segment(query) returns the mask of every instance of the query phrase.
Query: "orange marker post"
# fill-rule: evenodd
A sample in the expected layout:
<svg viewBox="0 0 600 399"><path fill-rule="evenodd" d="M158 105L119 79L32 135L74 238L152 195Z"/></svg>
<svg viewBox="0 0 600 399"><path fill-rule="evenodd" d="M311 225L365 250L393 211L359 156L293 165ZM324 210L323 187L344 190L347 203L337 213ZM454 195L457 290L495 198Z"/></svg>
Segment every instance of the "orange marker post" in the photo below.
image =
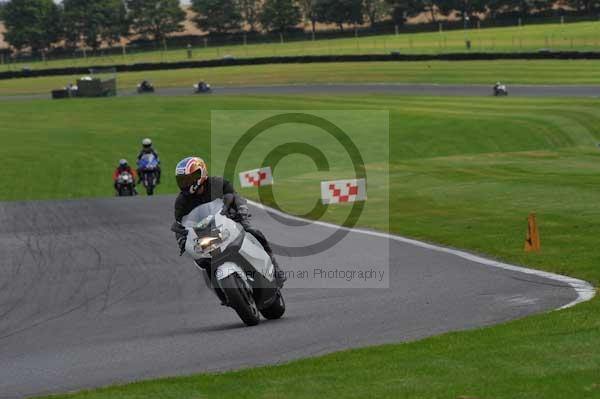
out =
<svg viewBox="0 0 600 399"><path fill-rule="evenodd" d="M539 233L535 213L531 213L528 218L528 228L527 237L525 243L524 250L527 252L535 252L540 251L541 247Z"/></svg>

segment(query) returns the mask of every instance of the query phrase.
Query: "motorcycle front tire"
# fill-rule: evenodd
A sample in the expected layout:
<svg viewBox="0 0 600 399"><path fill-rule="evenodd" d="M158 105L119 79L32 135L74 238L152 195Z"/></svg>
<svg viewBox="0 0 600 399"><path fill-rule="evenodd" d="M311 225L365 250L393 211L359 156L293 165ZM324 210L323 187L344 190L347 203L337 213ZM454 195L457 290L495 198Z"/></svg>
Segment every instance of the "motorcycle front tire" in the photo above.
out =
<svg viewBox="0 0 600 399"><path fill-rule="evenodd" d="M260 314L253 298L245 283L237 273L234 273L220 281L219 285L221 286L227 299L227 305L235 310L242 321L248 326L254 326L260 323Z"/></svg>

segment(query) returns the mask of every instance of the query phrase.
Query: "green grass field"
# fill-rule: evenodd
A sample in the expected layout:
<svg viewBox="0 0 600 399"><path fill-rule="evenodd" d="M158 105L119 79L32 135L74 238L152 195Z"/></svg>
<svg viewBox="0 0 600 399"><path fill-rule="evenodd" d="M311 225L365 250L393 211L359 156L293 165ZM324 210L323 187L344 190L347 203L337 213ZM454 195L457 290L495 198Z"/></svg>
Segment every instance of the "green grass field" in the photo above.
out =
<svg viewBox="0 0 600 399"><path fill-rule="evenodd" d="M121 90L133 90L142 79L151 80L158 89L173 87L190 87L201 78L216 86L262 85L316 83L428 83L451 84L492 84L498 80L511 84L600 84L600 60L554 61L520 61L425 62L380 62L358 63L324 63L230 67L123 73L118 75L118 85ZM58 76L37 78L0 80L0 95L49 94L51 90L63 87L68 83L74 83L80 76Z"/></svg>
<svg viewBox="0 0 600 399"><path fill-rule="evenodd" d="M274 96L161 98L151 97L54 102L42 101L3 103L0 109L0 154L5 172L0 177L0 199L7 200L112 196L110 176L118 157L133 157L143 136L154 138L168 175L177 160L193 152L209 157L209 110L328 109L382 109L391 111L390 162L390 227L393 232L482 253L508 261L586 279L596 286L600 285L600 253L595 249L600 228L600 148L600 99L435 98L362 95L358 96ZM322 397L365 398L598 398L600 391L600 298L571 309L540 315L494 327L450 334L411 343L353 350L272 367L152 381L58 397L71 398L236 398L305 398ZM316 177L310 167L295 169L296 162L285 162L276 172L277 200L288 211L302 211L306 202L312 203L314 191L294 189ZM528 212L538 212L543 252L529 255L522 252ZM367 127L353 137L369 160L376 159L379 147L373 144ZM378 229L389 222L376 207L367 207L360 224ZM373 180L385 179L377 162L368 161L367 168ZM160 193L175 192L175 183L166 177ZM370 202L378 202L379 190L370 191ZM326 215L329 220L340 221L336 211ZM251 190L242 193L255 198Z"/></svg>
<svg viewBox="0 0 600 399"><path fill-rule="evenodd" d="M403 53L433 53L462 52L467 51L465 47L465 33L461 30L366 37L264 44L249 44L244 46L242 42L238 45L222 47L212 47L209 42L207 47L193 49L193 60L217 59L226 55L232 55L238 58L273 56L341 54L361 54L388 53L392 51L399 51ZM514 27L479 29L470 29L467 33L468 38L472 43L472 51L500 52L536 51L540 49L565 50L600 50L600 22L580 22L563 25L557 24L548 24ZM78 58L63 60L50 60L46 62L31 62L0 65L0 70L20 69L27 66L37 69L71 66L107 65L147 62L174 62L188 60L186 49L177 50L145 52L130 52L125 55L118 55Z"/></svg>

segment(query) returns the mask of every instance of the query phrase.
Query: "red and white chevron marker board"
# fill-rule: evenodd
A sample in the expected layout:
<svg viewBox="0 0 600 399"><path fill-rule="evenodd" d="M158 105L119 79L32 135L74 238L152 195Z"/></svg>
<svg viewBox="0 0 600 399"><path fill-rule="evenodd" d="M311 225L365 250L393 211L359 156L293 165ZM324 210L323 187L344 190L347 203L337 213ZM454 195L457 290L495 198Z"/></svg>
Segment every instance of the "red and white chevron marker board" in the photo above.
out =
<svg viewBox="0 0 600 399"><path fill-rule="evenodd" d="M239 174L241 187L257 187L269 185L273 185L273 179L272 172L270 167L266 167L253 170L242 172Z"/></svg>
<svg viewBox="0 0 600 399"><path fill-rule="evenodd" d="M321 195L323 204L330 204L345 203L359 201L365 201L367 198L366 183L365 179L353 179L349 180L325 181L321 182Z"/></svg>

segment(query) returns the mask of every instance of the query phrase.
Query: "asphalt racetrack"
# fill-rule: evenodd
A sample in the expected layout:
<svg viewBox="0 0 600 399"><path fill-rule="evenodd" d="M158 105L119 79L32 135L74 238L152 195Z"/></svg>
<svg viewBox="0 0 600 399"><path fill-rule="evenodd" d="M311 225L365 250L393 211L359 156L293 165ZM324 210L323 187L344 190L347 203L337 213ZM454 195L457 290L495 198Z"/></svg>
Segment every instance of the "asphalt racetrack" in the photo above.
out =
<svg viewBox="0 0 600 399"><path fill-rule="evenodd" d="M312 278L310 282L291 279L284 291L288 311L282 320L264 321L257 327L245 328L233 311L220 305L189 258L179 256L170 227L172 220L172 196L0 203L0 398L15 398L101 386L149 378L278 363L353 347L413 340L441 333L489 325L569 305L592 296L583 282L542 273L536 274L463 253L375 233L351 232L334 247L315 254L296 254L290 249L278 258L288 272L306 268L380 264L388 266L382 283L389 288L324 288L337 282ZM254 223L280 247L306 245L331 235L333 227L322 224L285 224L253 205Z"/></svg>
<svg viewBox="0 0 600 399"><path fill-rule="evenodd" d="M226 95L292 94L330 94L334 95L364 93L442 96L492 96L492 85L458 85L424 84L387 84L319 84L250 86L230 87L215 87L211 94ZM600 97L600 86L596 85L577 86L573 85L508 85L509 96L526 97ZM207 95L205 94L195 94L191 86L186 88L157 88L155 93L143 94L150 96L154 95L163 96ZM50 99L50 94L0 96L0 101L7 101L41 99ZM119 90L119 96L135 96L139 95L134 89Z"/></svg>

